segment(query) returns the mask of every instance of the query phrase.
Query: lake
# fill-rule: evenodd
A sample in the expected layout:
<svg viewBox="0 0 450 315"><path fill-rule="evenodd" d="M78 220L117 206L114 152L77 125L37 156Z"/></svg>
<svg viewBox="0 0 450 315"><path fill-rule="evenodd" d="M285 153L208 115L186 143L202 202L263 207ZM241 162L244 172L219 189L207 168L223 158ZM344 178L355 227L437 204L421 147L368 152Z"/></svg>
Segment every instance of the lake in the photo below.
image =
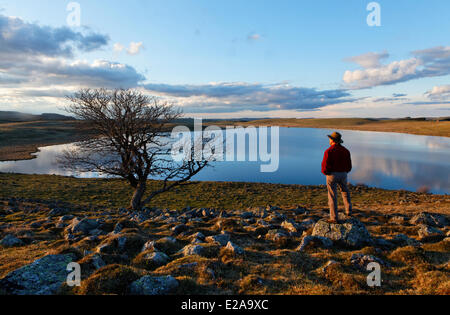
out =
<svg viewBox="0 0 450 315"><path fill-rule="evenodd" d="M416 191L425 187L431 192L441 194L448 194L450 190L450 138L360 131L341 131L347 148L351 151L354 168L349 178L351 184L364 184L369 186L390 189L401 189ZM213 167L204 170L193 179L200 181L230 181L314 185L324 184L325 178L321 173L321 164L324 151L329 147L327 135L332 131L323 129L293 128L280 128L280 138L279 169L273 173L260 173L261 162L216 162ZM9 172L29 174L51 174L84 177L99 177L98 173L88 173L76 174L60 169L55 162L55 157L71 144L46 147L36 154L37 158L33 160L10 162L0 162L0 172Z"/></svg>

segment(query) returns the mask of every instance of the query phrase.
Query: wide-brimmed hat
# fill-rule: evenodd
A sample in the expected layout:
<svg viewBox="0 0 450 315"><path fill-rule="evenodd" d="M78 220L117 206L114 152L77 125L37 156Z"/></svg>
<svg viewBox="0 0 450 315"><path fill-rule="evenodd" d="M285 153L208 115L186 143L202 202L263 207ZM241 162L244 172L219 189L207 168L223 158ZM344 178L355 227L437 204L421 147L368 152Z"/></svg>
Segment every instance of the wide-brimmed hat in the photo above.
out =
<svg viewBox="0 0 450 315"><path fill-rule="evenodd" d="M341 144L345 142L342 139L342 135L340 133L336 132L335 131L332 135L328 135L328 137L336 143L337 143Z"/></svg>

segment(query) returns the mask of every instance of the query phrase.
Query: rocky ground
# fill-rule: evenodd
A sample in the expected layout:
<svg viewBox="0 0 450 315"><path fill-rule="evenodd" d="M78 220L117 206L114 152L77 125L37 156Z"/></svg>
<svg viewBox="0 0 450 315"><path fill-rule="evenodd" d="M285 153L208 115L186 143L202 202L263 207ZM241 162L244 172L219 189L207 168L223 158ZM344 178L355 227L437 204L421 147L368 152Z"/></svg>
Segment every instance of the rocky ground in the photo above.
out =
<svg viewBox="0 0 450 315"><path fill-rule="evenodd" d="M450 294L450 231L448 211L444 213L413 211L356 210L353 218L342 217L342 224L331 224L326 221L327 209L293 208L270 206L240 210L196 209L187 208L175 210L147 209L141 212L132 212L125 209L109 209L93 210L62 203L54 203L31 199L2 198L0 204L0 294L280 294ZM65 282L67 275L66 266L71 262L79 262L83 279L80 287L69 287ZM382 270L382 285L378 289L367 286L367 263L378 262Z"/></svg>

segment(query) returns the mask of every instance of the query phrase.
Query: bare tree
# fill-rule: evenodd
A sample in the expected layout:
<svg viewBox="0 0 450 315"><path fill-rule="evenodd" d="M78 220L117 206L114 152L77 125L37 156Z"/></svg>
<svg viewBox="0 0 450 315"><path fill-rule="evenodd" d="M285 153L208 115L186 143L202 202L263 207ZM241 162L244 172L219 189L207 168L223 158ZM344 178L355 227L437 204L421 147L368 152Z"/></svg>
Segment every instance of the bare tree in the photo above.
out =
<svg viewBox="0 0 450 315"><path fill-rule="evenodd" d="M208 165L208 160L200 160L186 159L181 162L175 162L171 157L169 140L165 140L168 129L168 124L181 117L181 113L172 106L153 97L149 97L135 90L129 90L83 89L68 98L71 102L66 110L91 125L99 136L77 143L73 149L66 150L58 161L64 168L76 171L87 172L96 172L125 179L135 190L129 206L135 210L139 210L156 196L168 191L177 186L187 184L190 179ZM147 179L159 179L161 184L157 190L151 191L147 194Z"/></svg>

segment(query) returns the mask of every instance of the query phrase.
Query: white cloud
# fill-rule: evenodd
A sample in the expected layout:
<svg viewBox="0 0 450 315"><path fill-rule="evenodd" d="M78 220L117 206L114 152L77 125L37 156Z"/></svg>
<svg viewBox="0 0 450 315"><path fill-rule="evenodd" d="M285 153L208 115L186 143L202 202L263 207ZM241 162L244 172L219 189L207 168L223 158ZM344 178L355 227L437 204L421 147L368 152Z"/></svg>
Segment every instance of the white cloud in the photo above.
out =
<svg viewBox="0 0 450 315"><path fill-rule="evenodd" d="M438 99L442 100L446 99L450 99L450 85L443 85L441 86L434 86L431 91L429 91L425 94L431 99Z"/></svg>
<svg viewBox="0 0 450 315"><path fill-rule="evenodd" d="M114 52L115 52L119 53L123 51L125 47L121 44L119 43L115 43L113 48Z"/></svg>
<svg viewBox="0 0 450 315"><path fill-rule="evenodd" d="M358 89L369 88L382 85L388 85L420 78L450 75L450 47L440 46L424 50L412 51L413 58L398 61L394 61L386 65L381 65L380 60L387 57L387 53L379 54L375 53L371 53L355 57L348 59L360 65L364 69L352 71L347 71L344 73L343 80L347 88L354 89Z"/></svg>
<svg viewBox="0 0 450 315"><path fill-rule="evenodd" d="M353 62L359 65L363 68L367 69L368 68L375 68L380 66L381 65L380 61L389 57L389 54L386 52L378 53L372 52L368 52L370 53L363 54L361 55L348 58L345 59L346 61Z"/></svg>
<svg viewBox="0 0 450 315"><path fill-rule="evenodd" d="M130 55L135 55L139 54L141 50L143 47L143 43L141 42L131 42L128 49L127 48L127 53Z"/></svg>

